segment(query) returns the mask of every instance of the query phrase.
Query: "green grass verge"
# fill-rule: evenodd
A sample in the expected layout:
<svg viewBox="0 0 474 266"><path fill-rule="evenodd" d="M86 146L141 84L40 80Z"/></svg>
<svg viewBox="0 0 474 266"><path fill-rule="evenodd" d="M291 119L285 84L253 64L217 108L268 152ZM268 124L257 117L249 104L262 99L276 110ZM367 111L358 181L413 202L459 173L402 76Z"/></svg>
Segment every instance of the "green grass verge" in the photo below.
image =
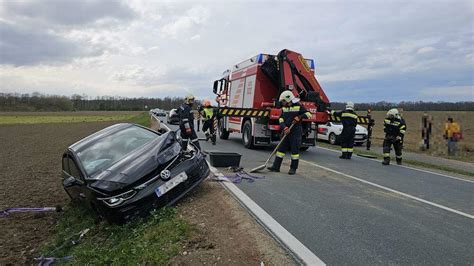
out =
<svg viewBox="0 0 474 266"><path fill-rule="evenodd" d="M129 265L145 264L160 265L168 264L170 260L180 252L181 242L188 237L192 229L188 223L176 217L176 208L165 208L153 213L146 219L139 219L124 225L109 224L105 222L95 223L95 217L91 210L72 202L61 216L57 225L54 240L45 247L42 254L46 256L62 257L72 255L73 259L67 263L75 265L108 265L112 264ZM79 232L87 228L91 229L79 244L72 245L70 240L77 240Z"/></svg>
<svg viewBox="0 0 474 266"><path fill-rule="evenodd" d="M131 118L130 121L134 123L139 124L146 127L150 127L151 126L151 122L150 115L146 112L145 112Z"/></svg>
<svg viewBox="0 0 474 266"><path fill-rule="evenodd" d="M406 164L413 166L417 166L425 168L439 170L454 173L461 174L467 176L474 177L474 173L460 169L450 167L441 165L437 165L423 162L414 160L408 160L404 159L403 161L405 165ZM379 159L382 160L383 156L379 153L374 152L370 151L365 151L367 150L361 151L355 150L356 155L357 154L364 154L376 156L378 160ZM326 143L318 142L317 145L323 147L335 150L338 150L337 146L331 145ZM395 160L395 157L391 157L391 160Z"/></svg>
<svg viewBox="0 0 474 266"><path fill-rule="evenodd" d="M80 115L82 114L74 115L4 115L0 116L0 125L17 124L34 124L57 123L66 123L89 122L116 121L124 121L132 119L137 116L134 114L113 114L108 115Z"/></svg>

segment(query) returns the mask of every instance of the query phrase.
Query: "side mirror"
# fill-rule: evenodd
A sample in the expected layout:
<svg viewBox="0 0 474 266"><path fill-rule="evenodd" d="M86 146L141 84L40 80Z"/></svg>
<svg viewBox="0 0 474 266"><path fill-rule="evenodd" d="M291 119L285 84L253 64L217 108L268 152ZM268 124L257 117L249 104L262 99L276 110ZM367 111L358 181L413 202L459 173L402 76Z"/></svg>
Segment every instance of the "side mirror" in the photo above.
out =
<svg viewBox="0 0 474 266"><path fill-rule="evenodd" d="M214 80L213 89L213 93L216 94L217 94L217 93L219 82L217 79L215 82Z"/></svg>
<svg viewBox="0 0 474 266"><path fill-rule="evenodd" d="M80 182L78 182L76 178L71 176L69 176L63 180L63 183L64 187L72 187L72 186L80 184Z"/></svg>

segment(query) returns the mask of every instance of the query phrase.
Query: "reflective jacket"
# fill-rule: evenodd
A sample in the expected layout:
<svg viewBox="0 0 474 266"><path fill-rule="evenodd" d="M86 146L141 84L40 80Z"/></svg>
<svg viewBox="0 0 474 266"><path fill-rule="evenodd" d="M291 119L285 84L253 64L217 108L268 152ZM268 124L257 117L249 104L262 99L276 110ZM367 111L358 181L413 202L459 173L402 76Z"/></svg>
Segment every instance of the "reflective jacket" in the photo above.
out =
<svg viewBox="0 0 474 266"><path fill-rule="evenodd" d="M312 117L312 114L308 111L302 106L298 104L290 107L282 107L281 112L280 118L279 119L280 127L282 130L286 127L289 127L292 123L293 119L297 116L301 117L299 118L301 119L308 118L308 119Z"/></svg>
<svg viewBox="0 0 474 266"><path fill-rule="evenodd" d="M181 129L194 128L194 112L191 107L190 105L183 103L178 109L179 118L180 126Z"/></svg>
<svg viewBox="0 0 474 266"><path fill-rule="evenodd" d="M397 117L392 117L390 118L385 118L384 123L384 131L386 134L386 136L395 137L399 136L403 137L406 131L406 125L404 120Z"/></svg>
<svg viewBox="0 0 474 266"><path fill-rule="evenodd" d="M342 125L343 125L343 129L354 128L354 130L357 125L357 120L358 116L357 115L353 110L348 109L338 112L333 112L334 116L340 117Z"/></svg>
<svg viewBox="0 0 474 266"><path fill-rule="evenodd" d="M200 112L202 116L203 120L207 120L211 119L214 115L214 109L211 107L206 107L204 108L203 108L201 112Z"/></svg>

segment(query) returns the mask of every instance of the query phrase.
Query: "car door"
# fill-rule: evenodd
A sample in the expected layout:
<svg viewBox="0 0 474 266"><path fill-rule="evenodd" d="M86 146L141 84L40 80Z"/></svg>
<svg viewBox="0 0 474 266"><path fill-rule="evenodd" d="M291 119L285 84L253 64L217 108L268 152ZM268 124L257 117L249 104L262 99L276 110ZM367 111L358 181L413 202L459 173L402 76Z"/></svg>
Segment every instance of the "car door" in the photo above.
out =
<svg viewBox="0 0 474 266"><path fill-rule="evenodd" d="M86 184L84 178L81 173L77 165L70 155L64 155L62 160L63 170L63 186L69 196L73 199L84 200L86 197Z"/></svg>

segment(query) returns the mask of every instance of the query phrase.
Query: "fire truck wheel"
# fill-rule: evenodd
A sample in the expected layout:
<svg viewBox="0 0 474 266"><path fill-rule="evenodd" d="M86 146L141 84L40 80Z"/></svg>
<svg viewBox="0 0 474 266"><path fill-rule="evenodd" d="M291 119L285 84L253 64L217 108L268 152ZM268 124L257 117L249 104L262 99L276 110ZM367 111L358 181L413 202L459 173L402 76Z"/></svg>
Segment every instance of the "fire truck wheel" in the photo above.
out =
<svg viewBox="0 0 474 266"><path fill-rule="evenodd" d="M242 134L242 140L245 147L249 149L253 149L254 147L254 138L252 135L252 131L251 122L252 121L248 120L244 123Z"/></svg>
<svg viewBox="0 0 474 266"><path fill-rule="evenodd" d="M227 140L229 138L230 132L225 129L223 125L222 120L219 120L219 135L220 139Z"/></svg>

